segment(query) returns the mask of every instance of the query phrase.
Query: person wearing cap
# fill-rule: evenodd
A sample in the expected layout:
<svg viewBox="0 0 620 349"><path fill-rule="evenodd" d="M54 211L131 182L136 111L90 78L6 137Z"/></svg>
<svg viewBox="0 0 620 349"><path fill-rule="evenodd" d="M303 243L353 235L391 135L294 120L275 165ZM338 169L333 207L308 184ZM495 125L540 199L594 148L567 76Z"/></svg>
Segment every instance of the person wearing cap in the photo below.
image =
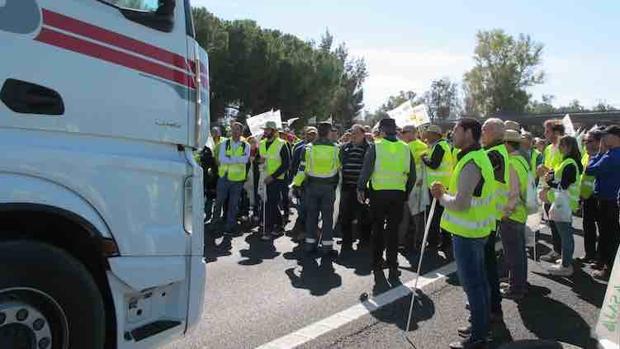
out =
<svg viewBox="0 0 620 349"><path fill-rule="evenodd" d="M313 126L307 126L304 132L304 138L293 147L293 157L291 169L291 177L294 177L300 170L300 166L302 162L305 147L316 139L318 132L317 128ZM305 228L305 214L304 195L303 184L302 186L294 187L293 194L297 198L298 202L297 211L298 215L295 223L294 230L298 232L297 236L292 237L296 241L303 241L303 231Z"/></svg>
<svg viewBox="0 0 620 349"><path fill-rule="evenodd" d="M366 141L364 128L358 124L354 124L351 129L351 141L341 146L340 151L340 158L342 166L342 181L340 201L340 223L342 234L342 238L341 253L345 254L352 251L353 243L353 221L357 220L360 231L359 242L357 246L358 250L370 245L371 231L371 222L367 205L358 202L357 197L357 185L363 165L365 155L371 145Z"/></svg>
<svg viewBox="0 0 620 349"><path fill-rule="evenodd" d="M303 151L302 157L303 162L293 181L293 186L298 187L305 183L305 195L306 225L304 252L309 253L316 251L319 242L321 245L321 252L328 255L334 254L333 243L333 214L336 195L335 191L339 181L340 160L338 146L329 138L332 127L329 122L320 122L318 129L318 139L307 145ZM320 213L322 221L320 242L317 234Z"/></svg>
<svg viewBox="0 0 620 349"><path fill-rule="evenodd" d="M483 148L486 152L493 167L493 172L495 184L494 198L496 218L492 225L491 233L488 238L485 253L485 262L487 270L487 277L490 289L490 308L492 321L499 322L503 318L503 314L501 306L501 297L495 245L500 221L503 217L507 203L509 188L509 156L504 141L505 126L503 121L497 118L488 118L482 126L481 141Z"/></svg>
<svg viewBox="0 0 620 349"><path fill-rule="evenodd" d="M602 270L596 271L592 276L602 279L608 279L610 275L620 240L620 228L618 220L619 212L617 199L620 192L620 126L613 125L606 128L603 133L599 155L593 157L585 170L586 175L595 176L595 194L598 199L599 225L599 254L604 266Z"/></svg>
<svg viewBox="0 0 620 349"><path fill-rule="evenodd" d="M389 271L389 279L394 283L398 283L400 274L398 267L398 226L403 216L403 206L416 179L415 162L407 144L396 138L396 124L394 119L387 118L380 121L379 128L386 136L376 141L374 147L369 148L365 155L363 167L357 185L357 195L360 203L365 203L367 187L369 190L371 214L373 219L372 266L376 278L383 276L383 253L385 245L387 264Z"/></svg>
<svg viewBox="0 0 620 349"><path fill-rule="evenodd" d="M260 161L264 163L266 174L264 181L266 188L267 199L265 205L265 210L264 233L261 239L266 241L271 239L271 236L276 236L280 235L282 221L282 217L279 209L282 193L282 186L284 186L284 179L290 163L289 152L285 145L285 141L279 137L275 121L267 121L264 127L264 134L259 146L259 151Z"/></svg>
<svg viewBox="0 0 620 349"><path fill-rule="evenodd" d="M240 202L241 195L247 175L246 167L250 156L250 147L248 143L240 139L242 133L243 127L242 123L235 122L232 127L232 137L223 141L222 145L219 149L218 160L219 158L219 166L218 171L219 177L217 185L217 199L218 205L222 205L227 202L226 224L224 229L225 233L232 233L236 225L236 220Z"/></svg>
<svg viewBox="0 0 620 349"><path fill-rule="evenodd" d="M527 291L527 259L525 247L525 228L528 214L526 207L528 178L530 170L529 164L520 151L522 138L519 132L513 129L505 130L504 141L509 157L509 184L508 199L501 218L499 230L501 234L502 244L504 249L506 269L509 273L509 283L500 284L502 298L521 300Z"/></svg>
<svg viewBox="0 0 620 349"><path fill-rule="evenodd" d="M466 295L469 306L471 326L464 327L457 329L458 335L466 339L449 344L451 348L458 349L462 348L469 349L486 348L490 325L489 300L489 286L486 275L485 252L488 237L495 222L495 210L493 198L495 194L495 182L493 172L493 168L487 155L480 145L481 125L474 119L465 118L459 120L454 127L453 134L454 143L460 150L457 156L457 162L448 188L437 180L431 187L431 195L445 207L441 220L441 228L452 236L453 251L457 267L457 275Z"/></svg>
<svg viewBox="0 0 620 349"><path fill-rule="evenodd" d="M437 181L443 184L444 188L448 188L454 165L453 152L451 146L443 137L441 128L436 125L429 125L424 134L425 140L430 150L427 155L424 155L421 159L426 167L427 183L429 190L433 183ZM440 203L437 203L432 218L428 236L428 244L430 248L445 250L444 253L449 254L451 247L450 238L450 234L441 234L440 227L440 219L444 209Z"/></svg>
<svg viewBox="0 0 620 349"><path fill-rule="evenodd" d="M546 176L548 174L553 174L563 161L563 156L559 149L559 141L562 136L564 136L565 130L561 120L555 119L545 120L544 127L544 135L546 139L550 144L546 146L543 153L544 159L543 165L539 166L537 169L537 176L541 178ZM541 257L540 259L547 262L555 263L560 259L561 253L561 240L555 221L548 221L549 227L552 233L552 244L553 250L548 254ZM548 202L542 206L547 214L547 216L551 206Z"/></svg>

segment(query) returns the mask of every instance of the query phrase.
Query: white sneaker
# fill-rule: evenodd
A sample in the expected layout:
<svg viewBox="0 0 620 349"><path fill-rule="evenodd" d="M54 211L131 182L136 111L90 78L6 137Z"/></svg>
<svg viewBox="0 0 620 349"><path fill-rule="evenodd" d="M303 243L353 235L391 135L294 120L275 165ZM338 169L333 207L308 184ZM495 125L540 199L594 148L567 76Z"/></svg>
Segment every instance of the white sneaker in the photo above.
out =
<svg viewBox="0 0 620 349"><path fill-rule="evenodd" d="M548 270L549 274L553 275L562 276L570 276L572 275L574 271L572 266L565 267L560 264L558 265L554 265L548 268Z"/></svg>

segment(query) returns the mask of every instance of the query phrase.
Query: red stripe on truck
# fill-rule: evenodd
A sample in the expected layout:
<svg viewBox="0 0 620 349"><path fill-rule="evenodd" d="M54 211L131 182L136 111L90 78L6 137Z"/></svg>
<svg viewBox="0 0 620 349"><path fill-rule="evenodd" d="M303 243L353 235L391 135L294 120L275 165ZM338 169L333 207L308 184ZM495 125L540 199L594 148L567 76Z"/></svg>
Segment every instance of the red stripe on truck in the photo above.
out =
<svg viewBox="0 0 620 349"><path fill-rule="evenodd" d="M35 40L58 47L123 66L165 79L182 85L191 88L195 87L194 79L188 75L179 71L130 54L72 36L44 27Z"/></svg>
<svg viewBox="0 0 620 349"><path fill-rule="evenodd" d="M185 57L169 51L129 37L111 31L46 9L42 9L43 19L44 24L112 45L133 52L158 60L164 63L173 65L183 70L188 70Z"/></svg>

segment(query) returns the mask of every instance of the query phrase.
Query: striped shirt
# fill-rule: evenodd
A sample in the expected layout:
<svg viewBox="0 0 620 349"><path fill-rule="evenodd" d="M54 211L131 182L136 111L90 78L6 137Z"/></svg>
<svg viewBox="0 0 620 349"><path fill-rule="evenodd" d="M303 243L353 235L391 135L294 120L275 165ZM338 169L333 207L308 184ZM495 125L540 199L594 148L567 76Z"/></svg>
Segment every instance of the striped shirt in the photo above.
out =
<svg viewBox="0 0 620 349"><path fill-rule="evenodd" d="M343 185L355 187L357 184L363 165L364 157L369 145L365 140L364 143L360 145L355 145L354 143L350 142L342 146L340 153L342 168L342 175Z"/></svg>

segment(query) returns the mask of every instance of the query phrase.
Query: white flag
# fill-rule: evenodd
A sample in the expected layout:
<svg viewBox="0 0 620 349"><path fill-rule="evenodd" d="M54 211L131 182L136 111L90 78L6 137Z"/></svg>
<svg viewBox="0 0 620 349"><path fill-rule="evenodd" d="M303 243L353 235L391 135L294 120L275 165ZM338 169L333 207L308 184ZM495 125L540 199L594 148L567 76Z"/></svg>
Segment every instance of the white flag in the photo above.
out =
<svg viewBox="0 0 620 349"><path fill-rule="evenodd" d="M313 118L308 119L308 125L312 125L316 124L316 117L311 117Z"/></svg>
<svg viewBox="0 0 620 349"><path fill-rule="evenodd" d="M274 121L279 129L282 127L282 123L280 110L274 111L268 111L264 113L248 118L246 121L252 135L256 136L262 133L262 129L265 125L267 121Z"/></svg>
<svg viewBox="0 0 620 349"><path fill-rule="evenodd" d="M407 101L396 108L392 110L387 112L388 116L396 121L397 126L402 127L409 125L419 126L423 124L430 123L430 119L428 115L427 109L425 104L421 104L414 107L411 101Z"/></svg>
<svg viewBox="0 0 620 349"><path fill-rule="evenodd" d="M565 134L571 136L575 136L575 131L574 126L571 119L570 118L569 114L566 114L562 120L565 130Z"/></svg>

